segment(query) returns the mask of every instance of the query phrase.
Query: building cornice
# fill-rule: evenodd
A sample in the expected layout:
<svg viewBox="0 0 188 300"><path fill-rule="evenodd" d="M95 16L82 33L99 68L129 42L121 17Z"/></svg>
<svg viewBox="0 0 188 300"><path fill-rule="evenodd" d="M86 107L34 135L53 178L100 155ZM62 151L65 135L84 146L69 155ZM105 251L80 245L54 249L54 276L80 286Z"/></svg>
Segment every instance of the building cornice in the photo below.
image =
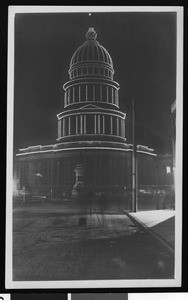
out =
<svg viewBox="0 0 188 300"><path fill-rule="evenodd" d="M63 88L66 92L66 89L72 86L78 85L81 84L106 84L110 86L115 87L118 91L120 87L119 85L116 81L102 77L87 76L83 77L80 76L79 78L73 79L69 81L67 81L63 86Z"/></svg>
<svg viewBox="0 0 188 300"><path fill-rule="evenodd" d="M62 119L63 117L72 116L70 115L91 114L100 114L105 115L105 114L109 115L113 115L120 118L124 119L126 118L126 114L120 111L116 110L100 108L89 108L85 109L81 107L81 108L74 109L70 110L64 111L58 114L57 115L58 120Z"/></svg>

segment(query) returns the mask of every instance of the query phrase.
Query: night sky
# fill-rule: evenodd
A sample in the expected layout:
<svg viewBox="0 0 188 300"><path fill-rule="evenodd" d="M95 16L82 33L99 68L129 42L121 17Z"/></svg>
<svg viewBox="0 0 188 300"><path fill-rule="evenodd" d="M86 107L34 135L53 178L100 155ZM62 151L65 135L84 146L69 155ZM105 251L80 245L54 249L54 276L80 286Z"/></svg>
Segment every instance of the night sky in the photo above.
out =
<svg viewBox="0 0 188 300"><path fill-rule="evenodd" d="M88 13L43 13L33 14L17 13L15 19L15 70L14 125L14 145L16 149L31 145L56 143L57 133L57 119L56 114L63 110L63 84L69 80L68 71L71 58L76 49L85 42L85 34L89 27L94 27L98 36L97 40L105 47L112 57L115 71L114 78L120 85L120 109L127 114L126 130L127 134L127 142L131 143L131 100L135 98L136 130L136 139L137 143L155 148L157 153L172 153L171 138L171 130L170 107L176 97L176 13L154 12L147 13L141 12L120 12L118 13L92 13L90 17Z"/></svg>

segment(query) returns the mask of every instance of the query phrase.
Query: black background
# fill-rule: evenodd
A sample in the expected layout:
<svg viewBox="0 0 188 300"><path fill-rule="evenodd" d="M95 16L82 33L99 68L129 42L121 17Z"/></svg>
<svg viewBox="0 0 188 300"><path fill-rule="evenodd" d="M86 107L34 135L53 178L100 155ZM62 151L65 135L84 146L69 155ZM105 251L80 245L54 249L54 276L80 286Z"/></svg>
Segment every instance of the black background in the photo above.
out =
<svg viewBox="0 0 188 300"><path fill-rule="evenodd" d="M60 294L51 293L47 294L43 293L43 294L34 293L32 294L26 293L20 294L16 293L11 295L11 300L43 300L67 300L68 298L67 294L64 293Z"/></svg>
<svg viewBox="0 0 188 300"><path fill-rule="evenodd" d="M1 179L1 192L2 190L1 198L0 221L0 232L1 242L0 247L1 251L0 262L0 293L11 293L15 295L22 292L24 299L28 299L27 293L35 293L36 295L36 290L5 290L5 233L6 189L5 190L6 182L6 115L7 77L7 33L8 11L8 5L63 5L78 5L78 3L69 1L64 3L55 1L51 2L43 1L1 1L0 6L0 37L1 53L0 57L1 73L0 87L1 89L1 114L0 123L1 133L0 137L1 151L1 170L2 174ZM70 292L80 292L78 293L86 292L91 292L100 293L105 291L118 293L127 292L188 292L188 245L187 238L188 224L187 217L188 211L186 187L187 161L186 152L187 154L186 123L186 117L187 105L186 101L187 95L187 40L187 26L188 28L187 19L187 7L183 1L163 1L158 1L152 2L153 5L171 6L184 6L184 16L185 20L184 31L184 42L185 46L184 51L184 95L184 151L184 164L183 171L184 175L183 202L183 245L182 268L182 288L156 288L120 289L94 289L87 291L83 289L75 289ZM123 1L122 5L152 5L150 1L138 1L134 4L133 1ZM63 290L47 290L39 289L37 293L55 294L58 295ZM115 3L109 2L108 5L118 5L117 0ZM88 5L99 5L96 0L95 3L91 2ZM67 289L63 291L64 294L71 291ZM82 2L82 5L88 4ZM52 299L55 299L53 295Z"/></svg>
<svg viewBox="0 0 188 300"><path fill-rule="evenodd" d="M104 294L98 293L100 294L76 294L78 295L73 294L71 298L71 300L128 300L128 296L127 293L115 294L110 293Z"/></svg>

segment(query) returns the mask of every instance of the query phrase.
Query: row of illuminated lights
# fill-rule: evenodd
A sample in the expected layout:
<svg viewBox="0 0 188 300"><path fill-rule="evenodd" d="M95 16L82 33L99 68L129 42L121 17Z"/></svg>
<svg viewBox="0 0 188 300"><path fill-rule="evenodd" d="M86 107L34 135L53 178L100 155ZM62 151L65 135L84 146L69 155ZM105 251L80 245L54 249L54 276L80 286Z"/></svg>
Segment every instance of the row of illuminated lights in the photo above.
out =
<svg viewBox="0 0 188 300"><path fill-rule="evenodd" d="M109 68L99 67L91 67L93 66L83 67L84 66L69 70L69 75L71 80L72 79L76 77L91 75L104 76L109 78L113 80L113 73L114 71L107 69Z"/></svg>
<svg viewBox="0 0 188 300"><path fill-rule="evenodd" d="M23 148L19 149L19 151L34 150L34 149L37 150L43 149L42 148L47 150L48 149L54 148L58 148L65 145L75 144L79 143L76 141L73 141L69 142L64 142L56 144L43 145L38 145L30 146L26 148ZM110 146L111 144L118 145L124 147L126 147L126 149L130 149L132 146L132 144L128 144L123 142L119 142L105 141L106 144L107 142ZM137 144L136 149L142 151L154 152L154 149L144 145L138 145ZM92 144L95 143L101 143L98 141L84 141L84 143Z"/></svg>
<svg viewBox="0 0 188 300"><path fill-rule="evenodd" d="M47 150L43 150L35 151L24 153L19 153L15 155L18 156L28 155L32 154L43 153L55 152L75 150L116 150L121 151L130 152L134 151L132 149L128 149L108 147L76 147L74 148L56 149ZM157 154L148 152L146 151L137 150L138 153L141 153L153 156L157 156ZM21 148L20 150L22 150Z"/></svg>
<svg viewBox="0 0 188 300"><path fill-rule="evenodd" d="M125 137L125 120L120 118L116 116L115 117L111 115L89 114L82 114L78 115L74 114L76 115L62 117L62 119L58 121L58 139L65 136L69 135L86 134L108 134L120 136Z"/></svg>
<svg viewBox="0 0 188 300"><path fill-rule="evenodd" d="M39 153L57 152L62 151L89 149L116 150L122 151L131 152L133 151L132 146L131 144L127 144L119 142L108 142L109 146L87 146L81 147L83 146L78 147L76 146L75 148L74 144L78 145L77 144L76 140L75 142L66 142L42 146L43 145L30 146L26 148L19 149L20 152L24 152L25 153L21 153L17 154L17 156L24 155ZM146 146L141 145L137 145L136 149L138 153L142 153L154 156L156 156L153 149ZM67 144L67 145L74 145L71 147L60 148L58 147L64 146ZM118 146L117 145L123 146L119 148L118 148L114 146ZM87 143L87 140L82 143ZM89 141L89 144L91 144L91 141ZM126 146L126 148L122 148L125 146ZM29 151L30 152L25 152L27 151Z"/></svg>
<svg viewBox="0 0 188 300"><path fill-rule="evenodd" d="M80 85L75 85L70 87L65 91L64 98L64 105L65 107L70 104L77 102L86 101L102 101L113 104L117 106L119 106L119 97L118 92L119 91L114 88L107 85L101 85L87 84L84 84Z"/></svg>

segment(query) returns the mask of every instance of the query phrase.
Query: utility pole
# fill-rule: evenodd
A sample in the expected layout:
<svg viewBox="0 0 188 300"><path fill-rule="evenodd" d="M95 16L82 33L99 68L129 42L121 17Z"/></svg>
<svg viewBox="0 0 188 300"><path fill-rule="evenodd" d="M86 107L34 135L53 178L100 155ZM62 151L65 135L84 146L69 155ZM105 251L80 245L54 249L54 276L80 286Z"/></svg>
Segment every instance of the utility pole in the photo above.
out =
<svg viewBox="0 0 188 300"><path fill-rule="evenodd" d="M132 161L132 212L136 212L137 211L138 201L138 194L137 189L138 191L137 184L137 156L135 136L135 111L134 98L132 101L132 136L133 144Z"/></svg>

